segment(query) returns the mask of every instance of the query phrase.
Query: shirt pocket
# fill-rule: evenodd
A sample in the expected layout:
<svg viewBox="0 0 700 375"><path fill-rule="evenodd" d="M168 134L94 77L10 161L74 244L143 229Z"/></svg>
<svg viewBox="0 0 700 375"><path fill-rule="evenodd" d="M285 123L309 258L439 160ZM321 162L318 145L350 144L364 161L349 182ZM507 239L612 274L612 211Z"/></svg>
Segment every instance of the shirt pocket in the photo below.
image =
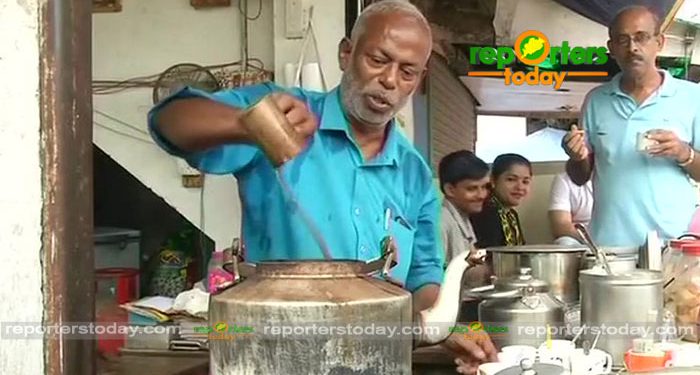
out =
<svg viewBox="0 0 700 375"><path fill-rule="evenodd" d="M405 285L408 274L411 264L415 239L416 229L414 228L404 220L400 218L397 218L392 225L391 233L396 245L398 254L396 256L397 265L391 269L390 274L393 279L400 282Z"/></svg>
<svg viewBox="0 0 700 375"><path fill-rule="evenodd" d="M624 124L617 124L610 122L603 122L597 125L591 134L596 160L607 164L611 164L619 162L621 157L623 157L630 148L633 148L636 141L636 136L629 136L625 130Z"/></svg>

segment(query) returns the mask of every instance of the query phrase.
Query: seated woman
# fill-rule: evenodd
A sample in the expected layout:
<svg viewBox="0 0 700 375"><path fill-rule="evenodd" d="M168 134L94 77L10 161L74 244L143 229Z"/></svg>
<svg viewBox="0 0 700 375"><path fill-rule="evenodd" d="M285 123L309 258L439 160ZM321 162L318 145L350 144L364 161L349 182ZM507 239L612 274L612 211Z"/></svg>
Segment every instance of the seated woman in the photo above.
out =
<svg viewBox="0 0 700 375"><path fill-rule="evenodd" d="M530 162L523 156L516 154L504 154L497 157L492 164L492 189L490 198L481 212L470 216L471 222L477 239L476 248L525 245L518 214L515 209L530 193L532 178L532 170Z"/></svg>

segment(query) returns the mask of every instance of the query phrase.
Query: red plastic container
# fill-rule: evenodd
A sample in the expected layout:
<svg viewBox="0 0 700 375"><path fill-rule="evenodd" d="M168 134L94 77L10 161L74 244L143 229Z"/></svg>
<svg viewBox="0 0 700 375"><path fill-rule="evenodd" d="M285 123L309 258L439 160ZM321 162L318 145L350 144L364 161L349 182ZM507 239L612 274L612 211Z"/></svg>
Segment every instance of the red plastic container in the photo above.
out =
<svg viewBox="0 0 700 375"><path fill-rule="evenodd" d="M96 291L95 295L96 307L96 322L101 331L97 331L98 351L105 354L117 354L125 342L125 337L115 334L123 326L128 325L128 312L120 307L120 305L138 299L139 295L139 279L140 273L138 269L126 268L105 268L96 270Z"/></svg>

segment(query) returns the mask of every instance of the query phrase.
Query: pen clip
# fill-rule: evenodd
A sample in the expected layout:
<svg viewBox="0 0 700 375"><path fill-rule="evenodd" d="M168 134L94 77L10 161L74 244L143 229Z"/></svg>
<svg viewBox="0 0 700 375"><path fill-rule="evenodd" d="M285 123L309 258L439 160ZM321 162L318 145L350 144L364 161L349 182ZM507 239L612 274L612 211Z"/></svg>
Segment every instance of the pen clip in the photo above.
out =
<svg viewBox="0 0 700 375"><path fill-rule="evenodd" d="M385 211L385 222L384 228L387 233L390 229L392 218L392 212L390 208L387 208Z"/></svg>

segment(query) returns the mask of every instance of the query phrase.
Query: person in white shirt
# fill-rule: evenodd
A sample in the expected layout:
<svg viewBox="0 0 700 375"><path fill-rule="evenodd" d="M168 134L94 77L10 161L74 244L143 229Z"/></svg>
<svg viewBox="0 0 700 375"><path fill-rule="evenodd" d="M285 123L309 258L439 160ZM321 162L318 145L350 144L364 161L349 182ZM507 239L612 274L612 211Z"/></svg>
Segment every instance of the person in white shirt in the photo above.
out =
<svg viewBox="0 0 700 375"><path fill-rule="evenodd" d="M577 245L583 243L573 224L580 223L587 227L590 223L593 206L593 193L591 179L586 184L579 186L572 181L566 173L561 173L555 177L551 188L549 209L548 213L551 231L554 238L554 243L560 245Z"/></svg>

